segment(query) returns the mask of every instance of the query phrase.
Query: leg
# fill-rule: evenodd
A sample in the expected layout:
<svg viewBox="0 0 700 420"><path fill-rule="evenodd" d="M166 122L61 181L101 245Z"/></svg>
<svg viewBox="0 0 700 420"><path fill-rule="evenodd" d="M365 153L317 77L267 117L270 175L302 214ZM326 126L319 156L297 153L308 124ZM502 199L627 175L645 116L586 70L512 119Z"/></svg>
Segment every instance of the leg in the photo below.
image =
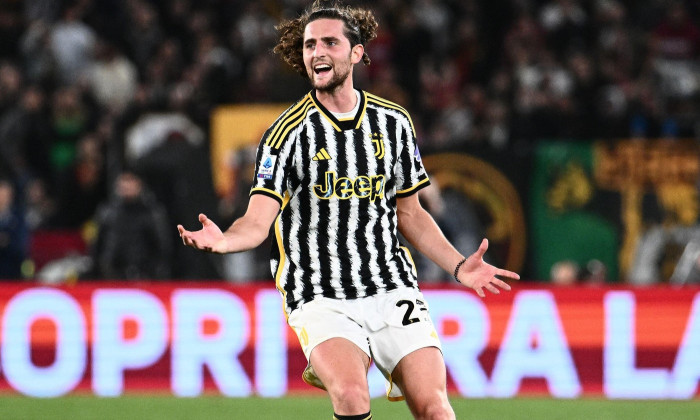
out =
<svg viewBox="0 0 700 420"><path fill-rule="evenodd" d="M370 412L369 390L367 380L367 373L370 362L369 356L351 341L343 338L332 338L317 345L312 351L310 357L310 363L316 374L328 391L335 413L342 415L355 415Z"/></svg>
<svg viewBox="0 0 700 420"><path fill-rule="evenodd" d="M417 350L405 356L397 365L392 374L392 378L402 391L411 412L416 419L429 419L433 420L444 419L455 419L455 415L448 401L446 389L446 368L440 351L435 347L426 347Z"/></svg>

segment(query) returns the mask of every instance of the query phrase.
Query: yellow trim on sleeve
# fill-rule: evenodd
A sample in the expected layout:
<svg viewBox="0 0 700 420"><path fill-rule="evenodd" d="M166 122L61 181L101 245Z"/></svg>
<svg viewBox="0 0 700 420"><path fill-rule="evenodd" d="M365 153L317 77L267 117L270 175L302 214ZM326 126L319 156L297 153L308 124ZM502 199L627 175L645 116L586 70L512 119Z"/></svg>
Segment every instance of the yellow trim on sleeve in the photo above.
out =
<svg viewBox="0 0 700 420"><path fill-rule="evenodd" d="M407 189L399 191L396 192L399 194L403 194L414 190L423 184L427 182L429 182L429 178L426 177L413 186Z"/></svg>
<svg viewBox="0 0 700 420"><path fill-rule="evenodd" d="M284 202L284 197L278 193L274 191L267 188L261 187L254 187L256 188L252 188L250 194L252 194L257 191L263 191L267 193L271 194L278 198L282 202Z"/></svg>

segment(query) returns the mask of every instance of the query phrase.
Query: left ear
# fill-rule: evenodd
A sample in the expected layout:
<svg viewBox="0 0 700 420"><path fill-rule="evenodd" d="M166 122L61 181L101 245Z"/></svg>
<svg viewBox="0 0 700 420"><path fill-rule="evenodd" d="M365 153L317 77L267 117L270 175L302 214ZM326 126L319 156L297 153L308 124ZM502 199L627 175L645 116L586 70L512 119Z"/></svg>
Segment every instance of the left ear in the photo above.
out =
<svg viewBox="0 0 700 420"><path fill-rule="evenodd" d="M352 64L356 64L360 62L361 61L364 54L364 46L361 44L356 44L353 48L352 46L351 55L351 60Z"/></svg>

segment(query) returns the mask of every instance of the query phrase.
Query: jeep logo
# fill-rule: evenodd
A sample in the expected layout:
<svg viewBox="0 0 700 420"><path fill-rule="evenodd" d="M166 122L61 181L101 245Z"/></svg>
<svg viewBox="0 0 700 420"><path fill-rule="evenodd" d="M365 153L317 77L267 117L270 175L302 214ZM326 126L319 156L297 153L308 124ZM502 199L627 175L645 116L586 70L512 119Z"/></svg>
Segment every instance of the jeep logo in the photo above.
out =
<svg viewBox="0 0 700 420"><path fill-rule="evenodd" d="M359 176L353 180L347 177L336 178L337 176L335 172L330 171L325 173L325 185L314 185L314 192L318 198L327 200L335 197L341 199L347 199L354 196L360 198L369 198L373 203L377 198L384 199L385 175L367 176Z"/></svg>

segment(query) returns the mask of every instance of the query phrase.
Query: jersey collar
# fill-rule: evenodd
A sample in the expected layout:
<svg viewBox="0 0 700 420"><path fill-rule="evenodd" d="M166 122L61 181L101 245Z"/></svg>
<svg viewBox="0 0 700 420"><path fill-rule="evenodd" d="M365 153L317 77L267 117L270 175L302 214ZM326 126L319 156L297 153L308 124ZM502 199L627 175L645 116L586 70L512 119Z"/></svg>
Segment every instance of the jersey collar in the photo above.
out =
<svg viewBox="0 0 700 420"><path fill-rule="evenodd" d="M322 116L326 118L337 131L342 131L346 130L359 129L360 126L365 114L367 101L366 100L365 92L359 89L360 95L360 103L356 114L353 119L343 120L339 120L329 111L323 106L317 98L315 90L311 90L310 95L314 104Z"/></svg>

